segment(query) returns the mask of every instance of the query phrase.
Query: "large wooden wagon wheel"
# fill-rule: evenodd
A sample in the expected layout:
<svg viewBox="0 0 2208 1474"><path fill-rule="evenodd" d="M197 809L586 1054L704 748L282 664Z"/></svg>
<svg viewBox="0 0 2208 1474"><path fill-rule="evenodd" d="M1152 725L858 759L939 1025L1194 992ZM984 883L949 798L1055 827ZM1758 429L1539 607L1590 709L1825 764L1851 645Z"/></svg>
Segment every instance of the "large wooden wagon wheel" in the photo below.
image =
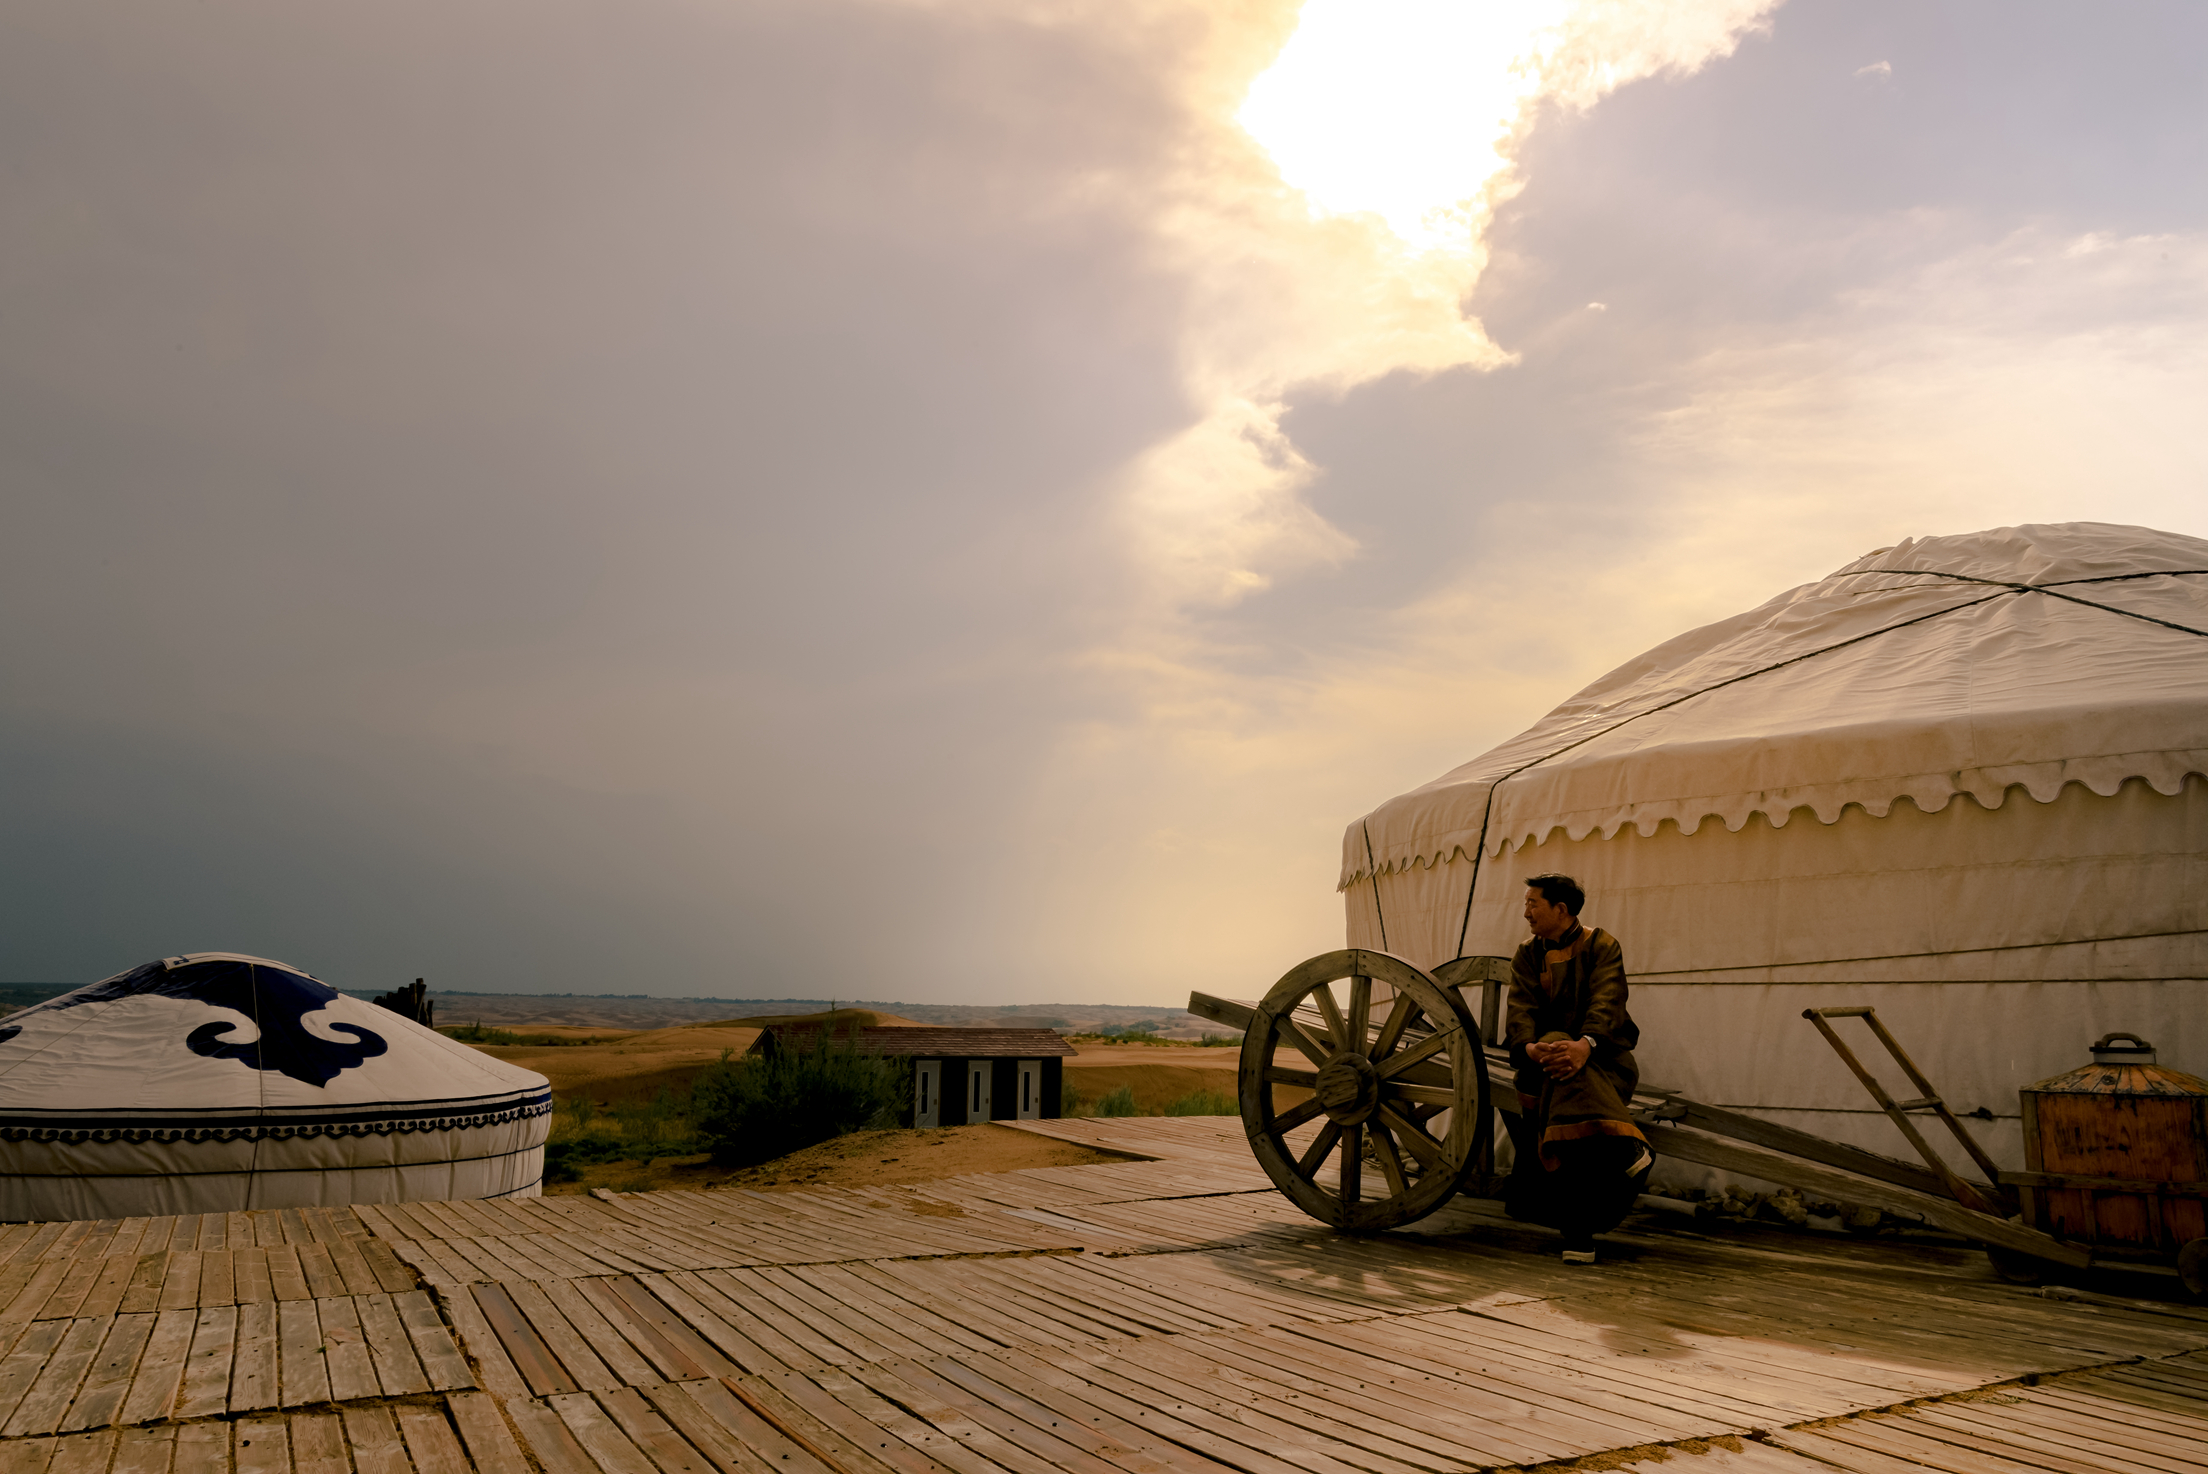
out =
<svg viewBox="0 0 2208 1474"><path fill-rule="evenodd" d="M1256 1158L1279 1189L1311 1216L1346 1232L1371 1233L1418 1220L1455 1195L1492 1129L1488 1077L1477 1025L1460 997L1415 966L1389 954L1353 948L1317 956L1288 972L1264 997L1243 1039L1239 1081L1240 1110ZM1314 1091L1309 1101L1275 1111L1274 1085L1299 1085ZM1375 980L1395 991L1381 1019L1372 1018ZM1319 1120L1317 1135L1302 1146L1288 1141L1289 1132ZM1368 1198L1375 1169L1385 1192ZM1289 1062L1275 1063L1284 1044ZM1299 1019L1299 1004L1316 1008Z"/></svg>

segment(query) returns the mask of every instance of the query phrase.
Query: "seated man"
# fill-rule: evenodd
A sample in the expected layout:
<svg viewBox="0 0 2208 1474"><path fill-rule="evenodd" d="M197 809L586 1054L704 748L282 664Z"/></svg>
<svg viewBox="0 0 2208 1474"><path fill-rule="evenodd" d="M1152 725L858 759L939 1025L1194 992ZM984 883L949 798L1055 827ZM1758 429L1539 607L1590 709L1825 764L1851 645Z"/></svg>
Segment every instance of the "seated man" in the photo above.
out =
<svg viewBox="0 0 2208 1474"><path fill-rule="evenodd" d="M1556 1228L1563 1233L1565 1263L1595 1263L1594 1235L1615 1228L1641 1192L1654 1159L1628 1107L1639 1076L1633 1052L1640 1032L1627 1011L1628 987L1619 943L1604 931L1584 928L1577 919L1586 899L1582 888L1568 876L1549 874L1529 878L1523 910L1534 936L1515 953L1505 1041L1514 1066L1522 1113L1509 1121L1517 1158L1504 1197L1510 1215Z"/></svg>

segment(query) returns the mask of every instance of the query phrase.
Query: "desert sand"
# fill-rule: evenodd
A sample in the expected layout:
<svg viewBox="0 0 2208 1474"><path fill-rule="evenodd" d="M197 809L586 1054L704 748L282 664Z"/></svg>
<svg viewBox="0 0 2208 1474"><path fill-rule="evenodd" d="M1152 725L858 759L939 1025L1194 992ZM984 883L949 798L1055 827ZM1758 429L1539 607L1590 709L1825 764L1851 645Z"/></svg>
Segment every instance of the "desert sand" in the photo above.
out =
<svg viewBox="0 0 2208 1474"><path fill-rule="evenodd" d="M1114 1160L1097 1152L1000 1126L980 1125L933 1130L861 1132L743 1171L714 1168L703 1157L663 1158L652 1163L616 1162L584 1167L579 1181L547 1185L548 1191L705 1189L732 1186L771 1190L813 1185L877 1185L919 1182L966 1174ZM602 1106L650 1101L663 1087L680 1098L702 1067L749 1048L763 1024L786 1021L770 1017L712 1020L628 1033L581 1025L537 1025L527 1031L542 1043L474 1046L548 1077L558 1097L585 1095ZM1159 1113L1199 1091L1233 1101L1239 1050L1171 1044L1129 1045L1084 1040L1065 1061L1067 1085L1089 1106L1122 1087L1131 1090L1137 1114ZM846 1009L838 1020L890 1027L914 1022L895 1015Z"/></svg>
<svg viewBox="0 0 2208 1474"><path fill-rule="evenodd" d="M856 1132L756 1167L734 1170L713 1167L704 1157L664 1159L648 1164L618 1162L586 1167L580 1181L545 1185L548 1193L587 1192L596 1188L626 1191L733 1189L784 1191L815 1187L887 1186L925 1182L961 1175L1129 1160L1125 1157L994 1124L934 1129Z"/></svg>

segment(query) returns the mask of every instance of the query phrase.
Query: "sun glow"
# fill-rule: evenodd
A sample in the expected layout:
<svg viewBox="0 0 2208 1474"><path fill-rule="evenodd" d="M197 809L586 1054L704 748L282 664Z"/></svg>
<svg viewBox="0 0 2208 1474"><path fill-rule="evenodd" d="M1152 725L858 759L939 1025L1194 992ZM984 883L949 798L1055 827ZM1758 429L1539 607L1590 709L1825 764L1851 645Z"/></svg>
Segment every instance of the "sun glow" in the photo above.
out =
<svg viewBox="0 0 2208 1474"><path fill-rule="evenodd" d="M1503 151L1527 100L1543 89L1541 58L1572 8L1562 0L1535 0L1514 4L1451 0L1305 0L1298 27L1273 66L1253 84L1238 119L1269 151L1285 179L1327 214L1378 214L1401 239L1422 249L1472 249L1487 189L1509 167Z"/></svg>

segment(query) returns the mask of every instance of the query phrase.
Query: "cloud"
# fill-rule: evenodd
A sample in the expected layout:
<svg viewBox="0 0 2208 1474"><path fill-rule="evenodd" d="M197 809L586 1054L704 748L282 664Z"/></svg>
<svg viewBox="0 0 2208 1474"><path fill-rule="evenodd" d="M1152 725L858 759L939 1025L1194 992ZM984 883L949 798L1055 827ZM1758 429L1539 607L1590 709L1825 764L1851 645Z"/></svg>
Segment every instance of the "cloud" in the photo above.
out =
<svg viewBox="0 0 2208 1474"><path fill-rule="evenodd" d="M1731 52L1763 19L1773 0L1541 3L1473 8L1392 1L1306 0L1298 25L1269 67L1253 79L1231 76L1252 59L1247 47L1227 47L1191 105L1197 146L1162 221L1169 258L1190 286L1181 339L1184 388L1203 421L1130 467L1124 490L1138 524L1150 530L1150 562L1189 571L1173 592L1190 601L1230 602L1286 573L1345 555L1295 504L1307 480L1278 425L1287 394L1317 390L1339 394L1392 375L1497 368L1510 358L1463 309L1487 259L1483 233L1497 202L1518 187L1509 157L1544 105L1584 110L1618 87L1655 75L1683 75ZM1230 118L1203 110L1247 91L1247 102Z"/></svg>
<svg viewBox="0 0 2208 1474"><path fill-rule="evenodd" d="M0 465L10 532L0 543L0 975L79 979L196 946L282 955L342 981L682 993L1173 1001L1190 985L1243 994L1340 935L1334 872L1343 820L1481 750L1620 657L1900 535L2067 514L2196 526L2203 159L2182 17L2149 34L2055 12L1934 28L1907 5L1477 7L1512 31L1436 191L1445 250L1298 182L1239 120L1246 95L1297 32L1292 2L860 0L304 8L262 0L86 8L38 0L0 18ZM1849 75L1862 56L1889 57L1922 85L1870 90Z"/></svg>

